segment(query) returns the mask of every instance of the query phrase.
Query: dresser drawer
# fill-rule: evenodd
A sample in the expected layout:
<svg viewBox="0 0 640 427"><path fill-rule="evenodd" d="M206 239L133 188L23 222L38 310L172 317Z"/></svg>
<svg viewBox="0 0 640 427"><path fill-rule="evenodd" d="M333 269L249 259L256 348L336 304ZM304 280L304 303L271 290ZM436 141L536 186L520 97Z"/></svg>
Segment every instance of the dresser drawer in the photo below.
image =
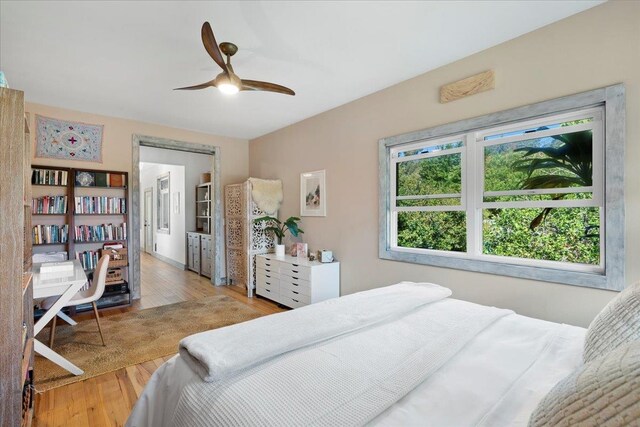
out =
<svg viewBox="0 0 640 427"><path fill-rule="evenodd" d="M259 263L257 263L256 268L256 272L260 272L261 271L267 274L274 274L279 275L279 268L277 264L275 266L273 263L269 263L269 265L259 265Z"/></svg>
<svg viewBox="0 0 640 427"><path fill-rule="evenodd" d="M295 299L288 296L282 296L281 294L279 301L282 304L289 307L293 308L297 308L302 307L308 305L307 303L302 302L299 298L295 298Z"/></svg>
<svg viewBox="0 0 640 427"><path fill-rule="evenodd" d="M267 270L261 269L263 268L260 268L256 269L256 279L257 281L261 275L265 279L263 280L272 281L278 281L280 276L279 273Z"/></svg>
<svg viewBox="0 0 640 427"><path fill-rule="evenodd" d="M256 284L256 290L257 294L272 299L277 297L279 293L279 288L277 283L262 282L263 281L258 280Z"/></svg>
<svg viewBox="0 0 640 427"><path fill-rule="evenodd" d="M309 295L302 294L297 290L293 290L287 287L280 287L280 293L281 297L286 298L290 298L296 302L302 303L306 305L311 303L311 299Z"/></svg>
<svg viewBox="0 0 640 427"><path fill-rule="evenodd" d="M266 273L258 270L256 273L256 284L260 284L261 283L265 285L274 286L278 286L280 280L277 274L270 273Z"/></svg>
<svg viewBox="0 0 640 427"><path fill-rule="evenodd" d="M286 263L280 263L280 274L288 276L294 279L298 279L308 281L310 281L311 275L311 270L309 267Z"/></svg>
<svg viewBox="0 0 640 427"><path fill-rule="evenodd" d="M310 282L303 280L298 279L294 279L291 277L283 275L284 276L280 276L280 285L282 288L291 290L304 295L311 295L311 287Z"/></svg>
<svg viewBox="0 0 640 427"><path fill-rule="evenodd" d="M273 258L269 257L257 256L256 259L256 267L258 268L262 268L266 270L276 271L277 272L281 262Z"/></svg>

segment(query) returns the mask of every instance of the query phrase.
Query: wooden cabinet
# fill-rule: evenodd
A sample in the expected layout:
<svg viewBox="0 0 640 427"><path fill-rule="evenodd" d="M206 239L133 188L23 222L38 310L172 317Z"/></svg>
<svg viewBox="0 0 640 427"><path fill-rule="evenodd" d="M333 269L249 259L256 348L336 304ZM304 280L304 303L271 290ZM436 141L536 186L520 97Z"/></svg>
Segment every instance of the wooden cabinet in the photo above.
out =
<svg viewBox="0 0 640 427"><path fill-rule="evenodd" d="M200 274L200 233L189 232L187 235L187 268Z"/></svg>
<svg viewBox="0 0 640 427"><path fill-rule="evenodd" d="M201 275L211 278L212 274L212 267L213 243L211 235L194 232L187 232L187 268Z"/></svg>
<svg viewBox="0 0 640 427"><path fill-rule="evenodd" d="M212 239L211 235L202 234L200 237L200 262L201 260L200 269L200 274L207 277L211 278L212 272Z"/></svg>
<svg viewBox="0 0 640 427"><path fill-rule="evenodd" d="M256 256L256 294L277 302L288 307L296 308L333 298L340 296L340 275L338 262L324 263L288 256L280 257L270 254Z"/></svg>
<svg viewBox="0 0 640 427"><path fill-rule="evenodd" d="M0 282L0 323L3 328L0 337L0 426L30 426L33 414L33 300L32 277L30 273L31 263L31 227L30 144L28 124L25 118L24 92L5 88L0 88L0 163L0 244L0 271L2 275Z"/></svg>

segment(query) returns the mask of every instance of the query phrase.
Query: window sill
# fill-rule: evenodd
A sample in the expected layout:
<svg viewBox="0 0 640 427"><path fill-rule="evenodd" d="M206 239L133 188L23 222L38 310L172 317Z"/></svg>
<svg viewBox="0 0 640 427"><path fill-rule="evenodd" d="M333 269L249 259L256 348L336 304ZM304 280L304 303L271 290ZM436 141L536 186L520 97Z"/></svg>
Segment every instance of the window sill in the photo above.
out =
<svg viewBox="0 0 640 427"><path fill-rule="evenodd" d="M477 272L521 278L525 279L557 283L608 290L619 291L623 289L623 283L610 283L606 276L600 273L573 271L535 266L529 266L466 258L459 256L448 256L393 250L386 248L380 248L379 255L381 259L419 264Z"/></svg>

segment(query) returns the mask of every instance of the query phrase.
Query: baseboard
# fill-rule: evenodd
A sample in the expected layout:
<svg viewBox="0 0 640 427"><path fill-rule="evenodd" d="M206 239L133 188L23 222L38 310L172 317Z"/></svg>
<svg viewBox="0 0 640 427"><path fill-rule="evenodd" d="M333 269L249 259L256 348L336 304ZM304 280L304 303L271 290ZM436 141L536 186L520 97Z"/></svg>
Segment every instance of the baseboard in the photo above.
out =
<svg viewBox="0 0 640 427"><path fill-rule="evenodd" d="M159 254L155 252L150 253L146 252L148 254L156 258L177 268L182 270L186 270L186 265L172 259Z"/></svg>

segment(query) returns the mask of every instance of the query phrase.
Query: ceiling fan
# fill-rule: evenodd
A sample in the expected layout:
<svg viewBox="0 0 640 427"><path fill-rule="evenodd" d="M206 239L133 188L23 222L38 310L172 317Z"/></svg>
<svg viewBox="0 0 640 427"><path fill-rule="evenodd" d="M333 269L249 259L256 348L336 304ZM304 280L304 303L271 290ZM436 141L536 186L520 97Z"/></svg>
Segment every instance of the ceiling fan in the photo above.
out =
<svg viewBox="0 0 640 427"><path fill-rule="evenodd" d="M223 70L216 78L208 82L193 86L178 88L173 90L191 90L204 89L208 87L215 87L225 94L234 94L241 90L246 91L266 91L280 93L290 95L296 95L294 91L286 87L273 83L251 80L241 79L236 75L230 62L233 55L237 52L238 48L235 44L227 42L220 43L219 48L209 22L204 22L201 32L202 39L205 49L213 59ZM222 53L226 55L226 64L223 58Z"/></svg>

